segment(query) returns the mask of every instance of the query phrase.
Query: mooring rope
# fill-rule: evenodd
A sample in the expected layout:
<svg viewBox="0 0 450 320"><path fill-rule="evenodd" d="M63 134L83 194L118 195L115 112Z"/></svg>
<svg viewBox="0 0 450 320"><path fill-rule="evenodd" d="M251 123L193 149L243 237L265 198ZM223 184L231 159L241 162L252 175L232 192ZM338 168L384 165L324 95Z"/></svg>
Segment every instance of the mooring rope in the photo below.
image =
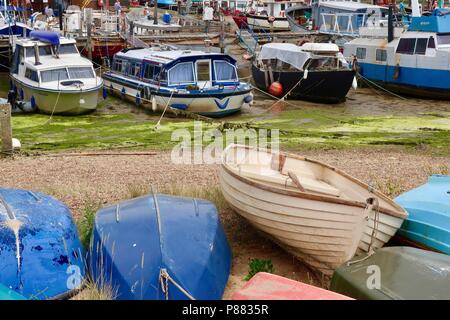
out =
<svg viewBox="0 0 450 320"><path fill-rule="evenodd" d="M167 269L163 268L161 269L160 270L160 282L162 290L165 295L166 300L169 300L169 286L168 288L169 281L187 297L191 300L196 300L190 293L179 284L168 274Z"/></svg>

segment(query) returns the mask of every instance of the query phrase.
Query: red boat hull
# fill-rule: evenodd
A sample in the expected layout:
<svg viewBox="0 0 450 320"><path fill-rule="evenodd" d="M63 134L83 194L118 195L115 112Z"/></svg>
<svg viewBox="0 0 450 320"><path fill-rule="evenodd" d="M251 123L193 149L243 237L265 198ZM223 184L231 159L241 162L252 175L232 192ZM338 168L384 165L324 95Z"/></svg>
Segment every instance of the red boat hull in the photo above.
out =
<svg viewBox="0 0 450 320"><path fill-rule="evenodd" d="M231 300L353 300L352 298L330 291L279 276L267 273L261 272L255 275L242 289L232 294Z"/></svg>

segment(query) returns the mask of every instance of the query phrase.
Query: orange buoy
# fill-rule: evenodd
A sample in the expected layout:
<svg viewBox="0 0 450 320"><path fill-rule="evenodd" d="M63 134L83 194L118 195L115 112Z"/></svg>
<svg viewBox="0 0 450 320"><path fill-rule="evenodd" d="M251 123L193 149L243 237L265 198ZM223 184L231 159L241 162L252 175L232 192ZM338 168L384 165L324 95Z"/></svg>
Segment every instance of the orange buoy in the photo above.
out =
<svg viewBox="0 0 450 320"><path fill-rule="evenodd" d="M281 83L277 81L275 82L274 82L269 86L268 91L271 95L278 97L282 96L283 92L283 87Z"/></svg>

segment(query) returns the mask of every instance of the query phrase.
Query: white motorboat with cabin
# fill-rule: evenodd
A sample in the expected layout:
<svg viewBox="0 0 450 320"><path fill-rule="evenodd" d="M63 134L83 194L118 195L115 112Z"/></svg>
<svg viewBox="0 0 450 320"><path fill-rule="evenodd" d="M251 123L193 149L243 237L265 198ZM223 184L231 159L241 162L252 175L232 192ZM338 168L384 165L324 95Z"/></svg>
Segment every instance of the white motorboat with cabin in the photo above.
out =
<svg viewBox="0 0 450 320"><path fill-rule="evenodd" d="M239 81L235 59L226 54L208 53L202 51L184 50L167 50L167 48L134 48L122 50L114 56L111 70L103 74L105 85L111 92L120 94L123 98L127 98L143 106L150 105L153 111L159 110L164 111L168 108L202 115L210 117L220 117L240 111L242 106L252 101L252 87L247 83Z"/></svg>
<svg viewBox="0 0 450 320"><path fill-rule="evenodd" d="M246 23L249 28L255 31L289 31L289 24L286 17L285 12L286 9L297 4L303 4L303 1L265 1L257 0L249 5L249 7L245 15L246 17Z"/></svg>
<svg viewBox="0 0 450 320"><path fill-rule="evenodd" d="M75 39L60 38L57 33L48 31L32 31L29 38L21 39L16 41L10 75L12 82L14 96L13 100L29 102L41 112L52 114L79 114L94 111L97 107L99 91L103 86L103 80L96 76L92 62L81 56L76 47Z"/></svg>

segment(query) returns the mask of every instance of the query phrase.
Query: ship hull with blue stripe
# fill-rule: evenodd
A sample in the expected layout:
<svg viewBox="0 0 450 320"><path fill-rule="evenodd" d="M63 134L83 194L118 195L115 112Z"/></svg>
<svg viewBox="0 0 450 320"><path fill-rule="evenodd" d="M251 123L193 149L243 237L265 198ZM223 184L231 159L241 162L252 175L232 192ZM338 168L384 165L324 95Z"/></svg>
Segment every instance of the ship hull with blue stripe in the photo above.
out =
<svg viewBox="0 0 450 320"><path fill-rule="evenodd" d="M211 117L223 117L240 111L243 106L253 101L252 88L249 84L238 81L237 72L234 59L227 55L208 53L197 51L158 51L150 49L137 49L135 50L125 50L115 55L112 70L103 74L105 93L115 94L145 108L155 111L181 111ZM208 79L199 80L201 75L199 69L198 62L206 63L209 68Z"/></svg>
<svg viewBox="0 0 450 320"><path fill-rule="evenodd" d="M344 55L348 57L353 56L353 68L357 70L366 83L373 82L397 93L433 99L450 99L450 66L448 62L450 55L450 9L436 9L429 15L413 17L407 31L402 33L394 39L371 37L357 38L344 45Z"/></svg>

